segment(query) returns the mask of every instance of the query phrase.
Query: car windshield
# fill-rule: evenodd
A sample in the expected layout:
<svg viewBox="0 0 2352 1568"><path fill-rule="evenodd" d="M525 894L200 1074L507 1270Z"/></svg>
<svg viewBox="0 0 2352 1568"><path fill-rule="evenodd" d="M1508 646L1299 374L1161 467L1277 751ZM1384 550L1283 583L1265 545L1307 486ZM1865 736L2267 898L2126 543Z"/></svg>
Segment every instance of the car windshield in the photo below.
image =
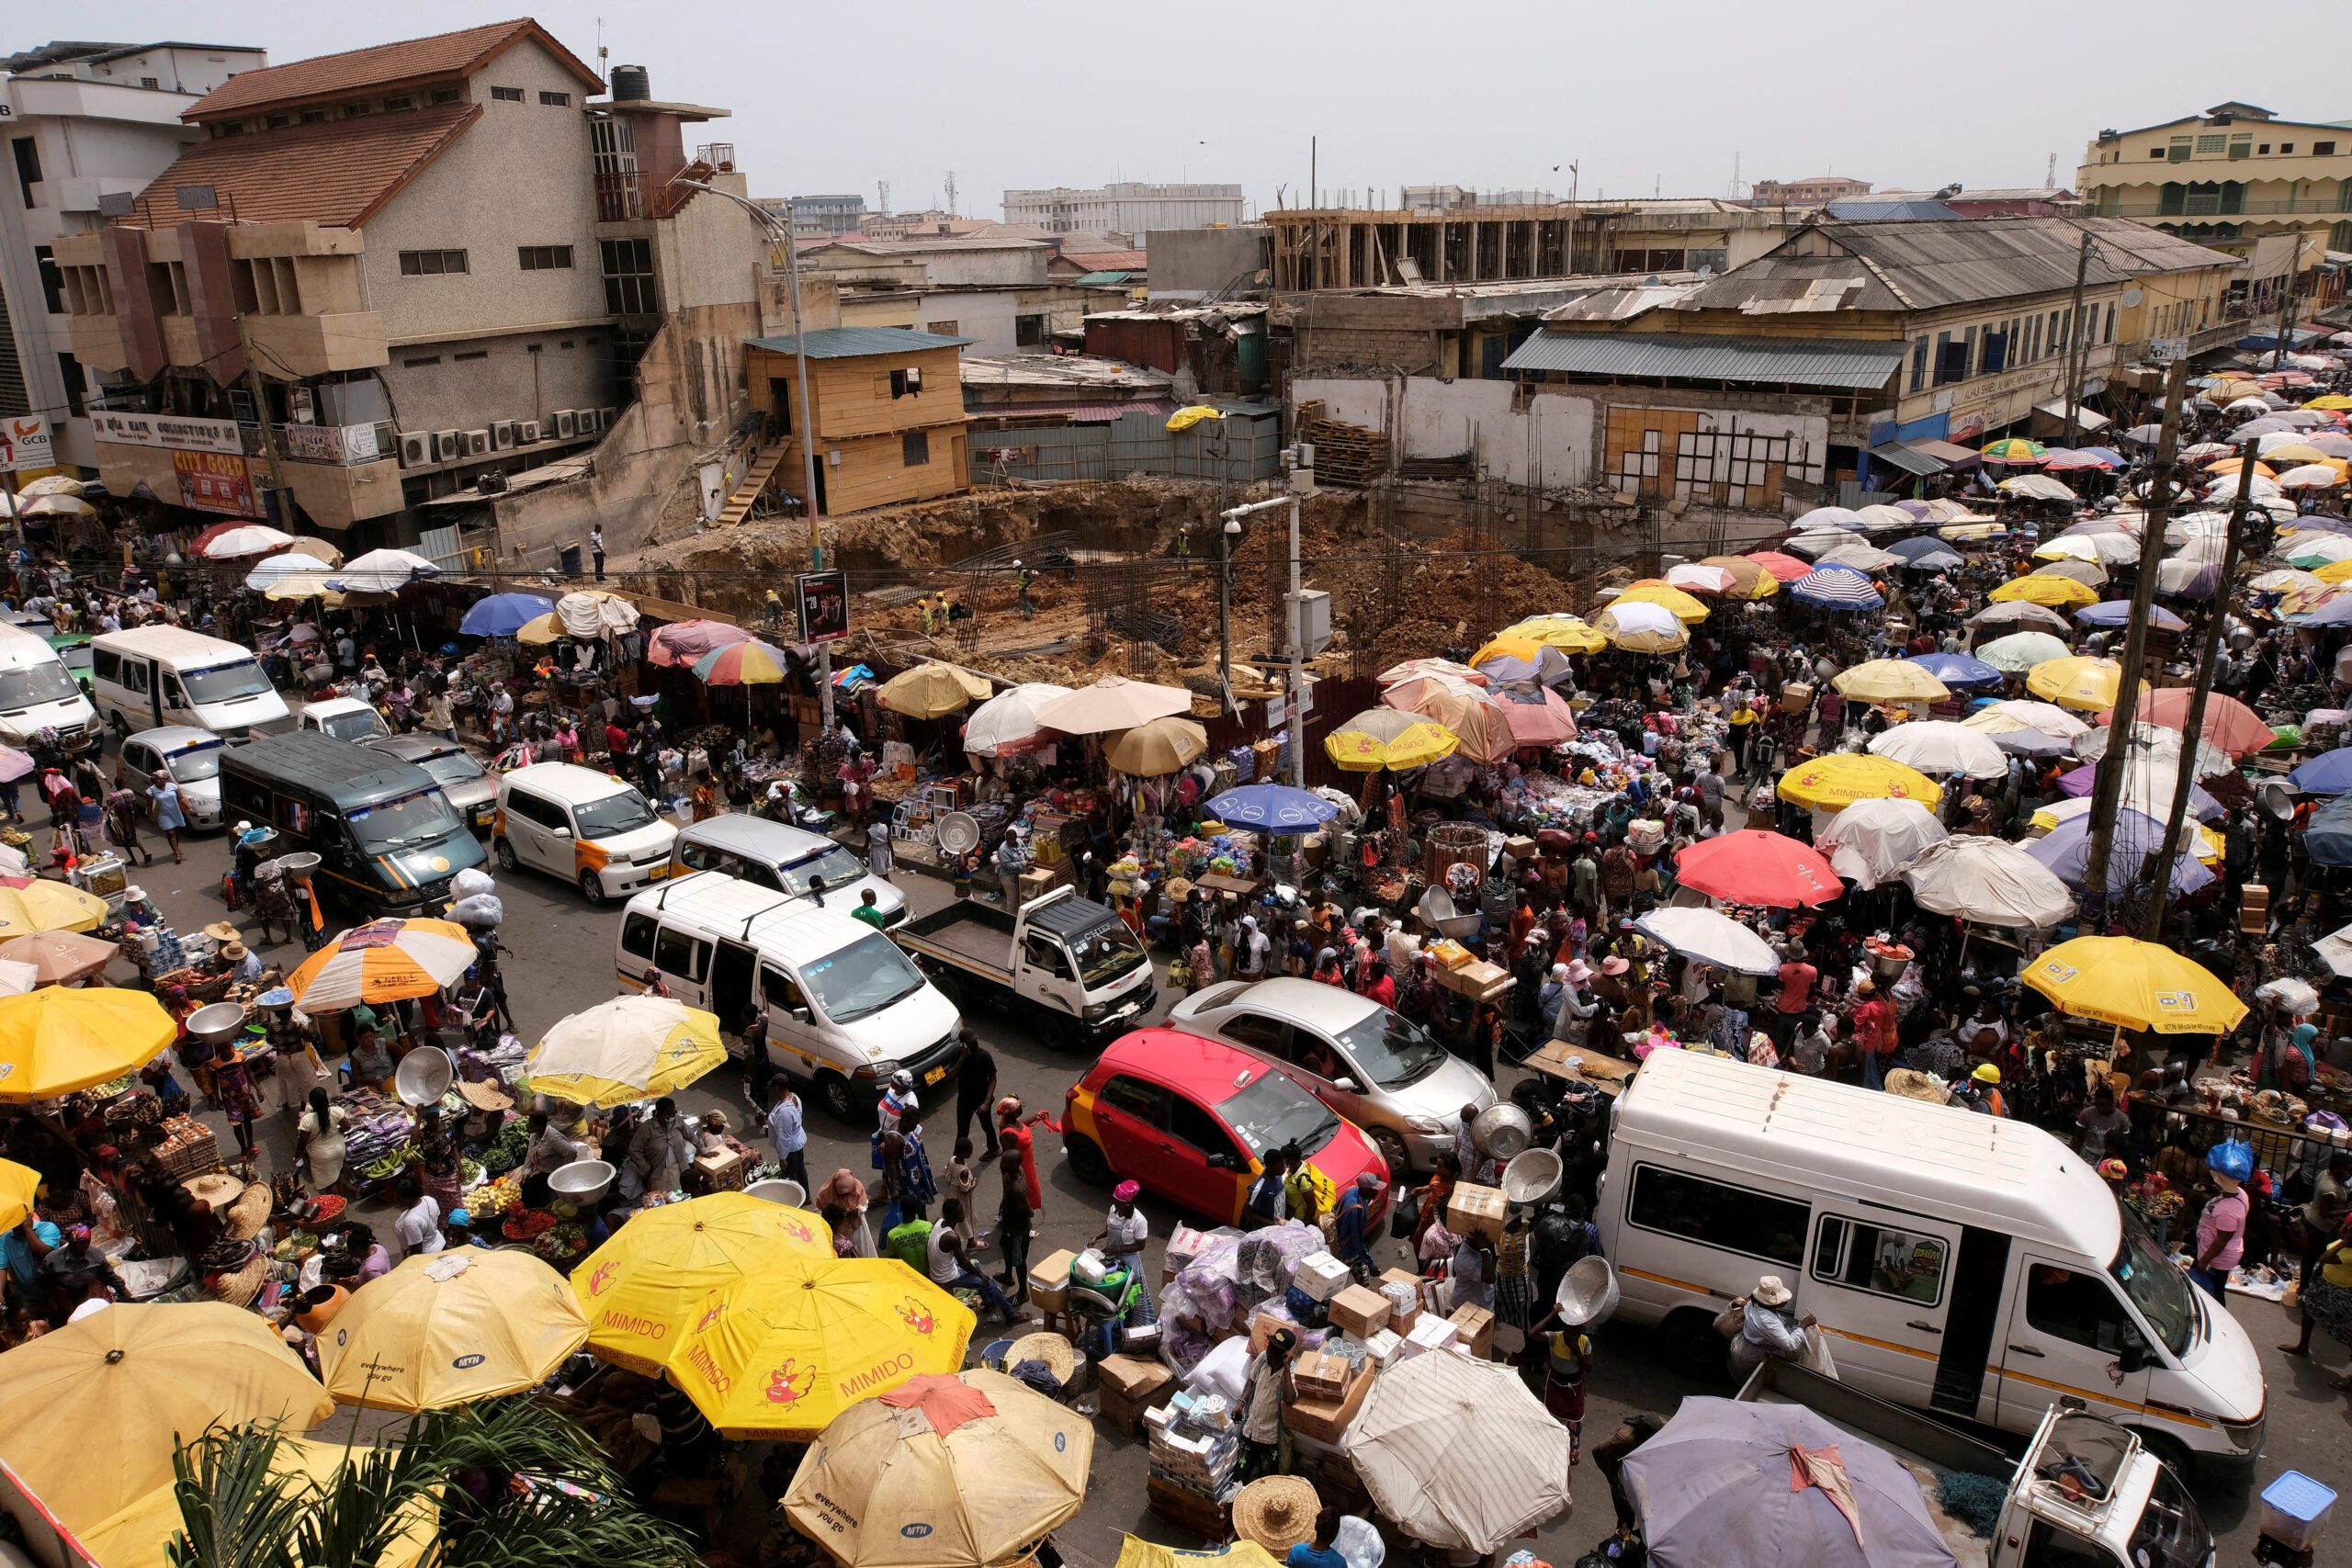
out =
<svg viewBox="0 0 2352 1568"><path fill-rule="evenodd" d="M324 717L321 722L321 727L326 734L337 739L356 741L389 733L381 716L372 709L357 709Z"/></svg>
<svg viewBox="0 0 2352 1568"><path fill-rule="evenodd" d="M1444 1050L1414 1024L1386 1008L1377 1008L1337 1036L1347 1055L1375 1086L1396 1088L1413 1083L1433 1072L1447 1055Z"/></svg>
<svg viewBox="0 0 2352 1568"><path fill-rule="evenodd" d="M1261 1161L1269 1151L1295 1143L1310 1156L1329 1142L1340 1124L1337 1116L1283 1073L1268 1070L1216 1106L1216 1111Z"/></svg>
<svg viewBox="0 0 2352 1568"><path fill-rule="evenodd" d="M821 1012L835 1024L846 1024L877 1013L922 989L925 982L897 946L877 931L801 968L801 978Z"/></svg>
<svg viewBox="0 0 2352 1568"><path fill-rule="evenodd" d="M437 787L382 803L348 811L346 818L364 850L375 853L429 843L460 830L460 824Z"/></svg>
<svg viewBox="0 0 2352 1568"><path fill-rule="evenodd" d="M18 711L40 704L69 699L79 694L79 689L63 662L46 660L39 663L0 671L0 711Z"/></svg>
<svg viewBox="0 0 2352 1568"><path fill-rule="evenodd" d="M462 752L450 752L426 759L422 764L429 774L438 783L445 785L454 785L467 784L485 777L485 770L469 754Z"/></svg>
<svg viewBox="0 0 2352 1568"><path fill-rule="evenodd" d="M2134 1212L2121 1207L2122 1240L2109 1270L2164 1347L2176 1358L2184 1357L2199 1332L2198 1310L2187 1275L2165 1256Z"/></svg>
<svg viewBox="0 0 2352 1568"><path fill-rule="evenodd" d="M1148 962L1144 950L1133 932L1122 922L1114 920L1102 926L1068 939L1084 986L1091 989L1122 977Z"/></svg>
<svg viewBox="0 0 2352 1568"><path fill-rule="evenodd" d="M218 777L224 748L218 740L207 743L199 743L171 756L165 763L170 773L176 782L187 783L209 780Z"/></svg>
<svg viewBox="0 0 2352 1568"><path fill-rule="evenodd" d="M2158 1473L2147 1503L2132 1535L2128 1561L2152 1568L2200 1568L2210 1561L2215 1542L2194 1501L2168 1466Z"/></svg>
<svg viewBox="0 0 2352 1568"><path fill-rule="evenodd" d="M620 835L652 825L658 818L644 798L633 789L575 807L578 832L582 839L594 840Z"/></svg>
<svg viewBox="0 0 2352 1568"><path fill-rule="evenodd" d="M179 677L192 703L207 705L263 694L272 688L257 663L249 659L208 669L179 671Z"/></svg>
<svg viewBox="0 0 2352 1568"><path fill-rule="evenodd" d="M820 879L828 890L839 889L867 876L867 866L844 846L833 845L814 855L784 867L782 873L783 891L797 897L810 892L812 879Z"/></svg>

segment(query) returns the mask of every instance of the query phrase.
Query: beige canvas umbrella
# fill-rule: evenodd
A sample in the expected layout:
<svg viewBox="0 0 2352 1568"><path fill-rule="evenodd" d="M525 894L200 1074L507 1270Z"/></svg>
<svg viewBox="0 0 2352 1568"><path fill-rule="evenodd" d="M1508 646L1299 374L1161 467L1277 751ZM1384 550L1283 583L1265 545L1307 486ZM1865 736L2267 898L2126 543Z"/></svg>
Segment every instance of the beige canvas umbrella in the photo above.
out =
<svg viewBox="0 0 2352 1568"><path fill-rule="evenodd" d="M1204 727L1189 719L1163 716L1114 736L1106 757L1114 770L1136 777L1163 777L1176 773L1204 753L1208 743Z"/></svg>
<svg viewBox="0 0 2352 1568"><path fill-rule="evenodd" d="M1043 727L1073 735L1097 734L1133 729L1156 718L1190 713L1193 694L1185 690L1112 675L1039 706L1036 716Z"/></svg>
<svg viewBox="0 0 2352 1568"><path fill-rule="evenodd" d="M68 931L57 931L25 935L0 942L0 959L32 965L37 985L69 984L102 972L119 953L119 944Z"/></svg>
<svg viewBox="0 0 2352 1568"><path fill-rule="evenodd" d="M1498 700L1484 689L1444 677L1424 677L1393 686L1382 695L1385 705L1430 719L1453 732L1460 741L1460 752L1476 761L1492 763L1510 756L1521 744Z"/></svg>
<svg viewBox="0 0 2352 1568"><path fill-rule="evenodd" d="M2075 911L2075 899L2064 882L2016 844L1985 836L1962 834L1950 837L1928 849L1902 873L1919 906L1931 911L1988 924L2040 929L2054 925Z"/></svg>
<svg viewBox="0 0 2352 1568"><path fill-rule="evenodd" d="M1375 1506L1406 1534L1439 1549L1486 1555L1568 1508L1571 1438L1508 1365L1437 1353L1408 1359L1376 1379L1345 1439L1346 1453Z"/></svg>
<svg viewBox="0 0 2352 1568"><path fill-rule="evenodd" d="M936 661L925 661L893 677L877 689L876 699L884 708L911 717L930 719L958 712L975 702L987 700L992 689L988 680Z"/></svg>
<svg viewBox="0 0 2352 1568"><path fill-rule="evenodd" d="M547 1378L589 1338L589 1323L580 1301L564 1277L530 1252L465 1247L408 1258L398 1267L356 1290L318 1341L322 1382L338 1403L406 1412L443 1408L530 1390Z"/></svg>

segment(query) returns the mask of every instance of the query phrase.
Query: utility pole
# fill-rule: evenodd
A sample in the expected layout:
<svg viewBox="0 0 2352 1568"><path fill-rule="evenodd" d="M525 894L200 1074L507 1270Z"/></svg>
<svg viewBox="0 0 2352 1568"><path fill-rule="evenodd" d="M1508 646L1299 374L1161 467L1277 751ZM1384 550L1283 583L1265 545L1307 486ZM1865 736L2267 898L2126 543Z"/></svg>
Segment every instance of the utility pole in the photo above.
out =
<svg viewBox="0 0 2352 1568"><path fill-rule="evenodd" d="M2071 327L2067 365L2067 392L2062 438L2070 444L2075 439L2081 385L2087 364L2088 334L2086 330L2084 299L2088 267L2095 242L2087 231L2082 235L2070 314Z"/></svg>
<svg viewBox="0 0 2352 1568"><path fill-rule="evenodd" d="M2139 694L2149 613L2163 552L2165 521L2172 499L2174 465L2177 449L2188 364L2181 358L2170 366L2165 380L2165 421L2154 464L2150 503L2143 521L2141 557L2132 600L2132 611L2114 711L2115 722L2123 731L2120 740L2112 736L2095 774L2093 823L2085 886L2085 899L2106 899L2113 829L2130 750L2131 726Z"/></svg>
<svg viewBox="0 0 2352 1568"><path fill-rule="evenodd" d="M2161 942L2163 922L2169 897L2172 870L2181 848L2186 811L2198 773L2196 759L2202 737L2202 725L2222 626L2227 618L2243 533L2252 508L2251 472L2258 449L2258 441L2251 438L2239 446L2238 490L2230 516L2218 583L2211 600L2194 668L2195 679L2183 732L2183 742L2144 932L2145 940Z"/></svg>
<svg viewBox="0 0 2352 1568"><path fill-rule="evenodd" d="M2274 343L2273 371L2279 370L2288 349L2300 269L2300 256L2303 244L2303 233L2298 229L2294 251L2282 291L2279 321Z"/></svg>
<svg viewBox="0 0 2352 1568"><path fill-rule="evenodd" d="M290 524L292 502L279 451L277 431L270 417L264 386L244 316L241 312L236 319L244 362L244 378L260 425L265 460L269 475L269 489L283 498L279 504L283 511L281 521ZM266 503L263 509L266 519L271 510Z"/></svg>
<svg viewBox="0 0 2352 1568"><path fill-rule="evenodd" d="M1289 475L1289 591L1286 621L1289 659L1287 712L1295 787L1305 790L1303 711L1306 688L1304 671L1305 611L1301 596L1301 468L1311 468L1312 446L1303 443L1293 448L1296 459Z"/></svg>
<svg viewBox="0 0 2352 1568"><path fill-rule="evenodd" d="M1319 281L1319 218L1312 218L1309 224L1308 273L1304 287L1310 291L1316 288ZM1310 173L1308 207L1318 211L1321 206L1319 187L1319 136L1310 135Z"/></svg>

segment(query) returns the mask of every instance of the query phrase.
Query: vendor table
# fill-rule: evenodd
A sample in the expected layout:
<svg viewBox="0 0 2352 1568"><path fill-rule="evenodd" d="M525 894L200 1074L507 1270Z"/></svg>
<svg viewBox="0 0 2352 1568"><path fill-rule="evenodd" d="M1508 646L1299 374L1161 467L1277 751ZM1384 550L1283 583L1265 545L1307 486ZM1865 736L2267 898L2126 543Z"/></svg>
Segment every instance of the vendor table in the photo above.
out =
<svg viewBox="0 0 2352 1568"><path fill-rule="evenodd" d="M1232 893L1238 897L1247 897L1258 891L1259 884L1254 880L1219 873L1204 873L1194 878L1193 883L1196 887L1214 894Z"/></svg>
<svg viewBox="0 0 2352 1568"><path fill-rule="evenodd" d="M1604 1055L1570 1042L1553 1040L1523 1060L1523 1066L1569 1082L1584 1082L1607 1096L1615 1097L1637 1070L1640 1064Z"/></svg>

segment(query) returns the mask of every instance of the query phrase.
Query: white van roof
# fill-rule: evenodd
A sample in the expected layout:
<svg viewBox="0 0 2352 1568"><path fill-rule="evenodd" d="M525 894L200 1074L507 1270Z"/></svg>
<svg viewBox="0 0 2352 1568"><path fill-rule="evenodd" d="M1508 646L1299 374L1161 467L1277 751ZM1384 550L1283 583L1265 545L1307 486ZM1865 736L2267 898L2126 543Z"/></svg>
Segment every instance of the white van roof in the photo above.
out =
<svg viewBox="0 0 2352 1568"><path fill-rule="evenodd" d="M681 827L680 840L789 863L834 847L834 840L787 824L739 812L728 812Z"/></svg>
<svg viewBox="0 0 2352 1568"><path fill-rule="evenodd" d="M876 930L852 918L838 905L820 906L808 897L790 896L751 882L713 872L700 872L650 886L633 896L626 908L628 914L647 914L753 945L796 967L839 951Z"/></svg>
<svg viewBox="0 0 2352 1568"><path fill-rule="evenodd" d="M0 667L17 668L54 661L62 662L61 657L46 637L26 627L0 621Z"/></svg>
<svg viewBox="0 0 2352 1568"><path fill-rule="evenodd" d="M1668 1049L1652 1053L1619 1102L1612 1137L1632 1148L1677 1154L1689 1161L1786 1179L1857 1200L1984 1226L2105 1262L2115 1253L2122 1233L2116 1201L2094 1169L2057 1138L2030 1124L1697 1053Z"/></svg>
<svg viewBox="0 0 2352 1568"><path fill-rule="evenodd" d="M105 633L93 639L93 647L155 658L178 665L196 664L201 661L220 662L254 657L251 649L243 645L202 635L178 626L153 625Z"/></svg>
<svg viewBox="0 0 2352 1568"><path fill-rule="evenodd" d="M504 782L525 785L532 791L551 799L576 807L629 792L633 787L600 771L567 762L539 762L514 769L501 776Z"/></svg>

